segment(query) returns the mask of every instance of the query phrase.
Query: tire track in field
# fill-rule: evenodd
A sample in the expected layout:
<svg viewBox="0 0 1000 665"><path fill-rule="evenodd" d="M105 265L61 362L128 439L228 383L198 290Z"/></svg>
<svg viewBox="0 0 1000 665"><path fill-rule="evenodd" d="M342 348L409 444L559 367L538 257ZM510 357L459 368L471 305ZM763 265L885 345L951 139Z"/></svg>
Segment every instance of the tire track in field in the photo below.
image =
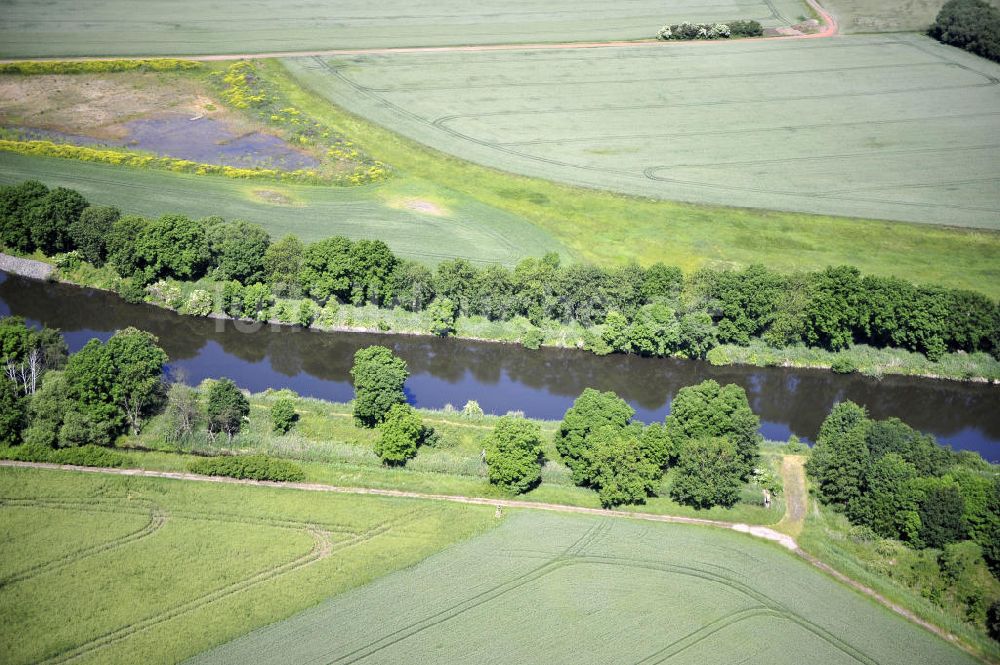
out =
<svg viewBox="0 0 1000 665"><path fill-rule="evenodd" d="M149 521L139 529L114 539L74 551L47 561L38 563L0 579L0 588L69 566L86 558L107 552L141 540L156 533L167 524L170 514L154 504L149 514ZM86 504L74 505L68 502L47 502L43 500L18 500L0 499L0 506L20 506L55 509L119 514L123 511L110 507L106 510L80 508Z"/></svg>
<svg viewBox="0 0 1000 665"><path fill-rule="evenodd" d="M132 636L236 594L284 576L328 557L335 553L366 542L386 533L399 524L387 522L339 543L331 541L329 532L316 528L306 529L314 540L314 546L309 552L291 561L256 574L248 578L220 588L140 621L106 633L85 643L42 661L44 665L72 662L101 649L111 646ZM418 514L423 511L411 511Z"/></svg>
<svg viewBox="0 0 1000 665"><path fill-rule="evenodd" d="M0 467L46 469L88 473L163 478L169 479L242 485L355 495L451 502L465 504L504 507L623 518L654 522L706 526L744 533L760 539L768 540L782 546L832 578L980 660L986 660L981 652L945 629L922 618L868 586L852 578L799 547L793 538L767 527L752 527L742 524L702 518L694 518L615 510L589 508L559 504L514 500L425 493L396 490L350 487L341 487L311 483L293 483L245 480L220 477L199 476L195 474L129 469L90 467L6 460L0 460Z"/></svg>
<svg viewBox="0 0 1000 665"><path fill-rule="evenodd" d="M355 663L414 636L517 589L558 569L572 564L576 555L609 530L611 525L609 520L601 520L587 530L560 553L541 564L515 577L469 597L420 620L411 623L333 660L326 660L332 654L328 651L299 665L310 665L321 661L329 665Z"/></svg>

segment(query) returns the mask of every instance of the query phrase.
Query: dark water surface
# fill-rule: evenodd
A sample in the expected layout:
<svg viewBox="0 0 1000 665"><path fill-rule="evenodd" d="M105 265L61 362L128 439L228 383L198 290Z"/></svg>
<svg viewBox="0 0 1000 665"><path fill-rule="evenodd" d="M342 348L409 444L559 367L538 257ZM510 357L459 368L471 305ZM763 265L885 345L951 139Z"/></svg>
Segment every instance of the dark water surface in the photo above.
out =
<svg viewBox="0 0 1000 665"><path fill-rule="evenodd" d="M469 399L476 399L488 414L519 410L532 417L558 419L586 386L615 391L633 405L642 421L662 420L677 389L708 379L744 386L767 438L783 440L793 433L810 441L834 403L848 398L866 406L874 418L894 416L956 448L976 450L992 461L1000 461L1000 388L995 386L890 376L879 381L857 375L841 376L825 371L778 368L717 367L701 362L616 355L600 357L581 351L555 349L527 350L517 346L415 336L350 333L322 333L287 327L262 326L253 333L239 330L250 326L179 315L147 305L130 305L105 292L29 280L0 273L0 314L14 314L62 330L72 350L77 350L92 337L106 339L118 329L131 325L155 334L170 358L170 370L194 384L206 378L228 377L255 392L269 388L289 388L303 395L344 402L352 397L349 371L355 350L374 343L388 346L407 361L411 374L406 390L413 405L433 408L451 404L459 408Z"/></svg>

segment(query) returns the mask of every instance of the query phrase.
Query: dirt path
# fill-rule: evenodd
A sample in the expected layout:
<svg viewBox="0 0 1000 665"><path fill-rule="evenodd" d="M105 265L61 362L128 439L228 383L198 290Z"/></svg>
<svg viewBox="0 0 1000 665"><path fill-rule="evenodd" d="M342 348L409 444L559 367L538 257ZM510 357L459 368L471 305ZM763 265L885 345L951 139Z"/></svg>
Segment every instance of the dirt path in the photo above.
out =
<svg viewBox="0 0 1000 665"><path fill-rule="evenodd" d="M36 58L31 60L47 60L68 62L89 61L102 61L128 59L182 59L200 61L222 61L295 57L325 57L359 55L377 55L407 53L438 53L537 50L570 50L660 45L665 47L678 44L715 44L748 41L761 41L761 38L740 38L738 39L665 42L653 39L622 41L508 44L495 44L452 46L410 47L395 47L268 52L177 56L157 56L103 57L66 57ZM822 18L823 29L817 33L786 36L767 37L765 41L777 41L825 38L835 36L840 29L836 19L814 0L806 0L807 4ZM20 62L25 59L0 59L0 63Z"/></svg>
<svg viewBox="0 0 1000 665"><path fill-rule="evenodd" d="M946 630L919 617L909 610L895 603L873 589L851 578L798 547L794 537L768 527L748 525L716 520L599 509L507 499L496 499L381 489L330 486L321 484L260 481L209 476L186 473L131 469L101 468L0 460L0 467L32 468L127 476L162 478L202 482L284 488L308 491L440 501L505 508L517 508L586 515L611 516L655 522L706 526L736 531L777 543L821 571L876 601L896 613L931 632L984 662L989 662L981 653ZM792 480L792 486L786 485L786 495L795 495L801 489L801 500L787 498L786 515L779 524L802 524L807 508L802 458L790 455L791 461L782 465L782 476Z"/></svg>
<svg viewBox="0 0 1000 665"><path fill-rule="evenodd" d="M781 475L783 483L786 512L781 521L775 527L795 538L801 533L807 513L808 505L808 495L805 482L805 456L787 455L783 459L781 469Z"/></svg>

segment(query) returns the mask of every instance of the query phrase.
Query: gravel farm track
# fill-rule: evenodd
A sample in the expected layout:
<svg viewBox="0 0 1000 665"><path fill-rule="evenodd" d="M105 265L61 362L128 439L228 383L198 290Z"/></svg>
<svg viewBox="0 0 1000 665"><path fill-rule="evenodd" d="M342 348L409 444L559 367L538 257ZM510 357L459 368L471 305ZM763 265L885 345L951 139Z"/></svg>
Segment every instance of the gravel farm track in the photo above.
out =
<svg viewBox="0 0 1000 665"><path fill-rule="evenodd" d="M951 633L921 618L867 586L851 578L803 550L791 536L771 528L714 520L623 511L598 509L556 504L504 499L474 497L355 487L343 487L311 483L259 481L208 476L186 473L131 469L101 468L13 461L0 461L0 467L10 467L44 469L125 476L160 478L178 480L282 488L304 491L375 496L493 506L499 511L508 508L623 518L642 521L703 526L735 531L773 542L787 549L827 575L976 657L982 659L982 655ZM798 532L807 512L804 471L802 464L791 463L783 466L783 479L796 487L789 494L795 499L788 501L785 516L779 525L782 529Z"/></svg>

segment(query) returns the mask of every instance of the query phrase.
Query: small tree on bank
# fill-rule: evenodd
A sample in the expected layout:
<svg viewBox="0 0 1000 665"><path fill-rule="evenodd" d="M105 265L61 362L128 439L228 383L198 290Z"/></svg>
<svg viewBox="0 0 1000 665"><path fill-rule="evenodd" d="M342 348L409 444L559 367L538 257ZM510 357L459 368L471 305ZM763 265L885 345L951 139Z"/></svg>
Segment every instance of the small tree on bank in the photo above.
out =
<svg viewBox="0 0 1000 665"><path fill-rule="evenodd" d="M294 400L287 397L282 397L275 402L271 409L272 426L275 433L282 434L286 434L292 427L298 418L295 408Z"/></svg>
<svg viewBox="0 0 1000 665"><path fill-rule="evenodd" d="M642 430L640 425L634 424L624 428L605 426L591 435L592 448L589 454L590 484L597 490L602 506L608 508L625 504L640 504L655 493L656 484L662 474L660 467L649 458L641 440Z"/></svg>
<svg viewBox="0 0 1000 665"><path fill-rule="evenodd" d="M383 421L393 405L407 403L403 388L409 373L405 361L394 355L390 349L380 346L370 346L357 351L354 357L354 364L351 370L355 391L353 414L357 423L365 427L371 428Z"/></svg>
<svg viewBox="0 0 1000 665"><path fill-rule="evenodd" d="M206 412L208 417L208 429L213 436L218 433L225 433L230 442L240 430L244 419L248 416L250 409L248 400L234 383L228 379L222 379L213 383L208 391Z"/></svg>
<svg viewBox="0 0 1000 665"><path fill-rule="evenodd" d="M714 439L698 439L687 443L680 455L677 466L677 472L671 491L672 497L679 502L699 508L708 508L718 505L728 508L734 505L739 498L742 485L738 452L735 445L727 439L716 438Z"/></svg>
<svg viewBox="0 0 1000 665"><path fill-rule="evenodd" d="M486 462L488 466L488 476L491 483L511 492L523 493L537 486L541 480L541 467L543 459L541 432L538 424L518 417L504 416L498 420L495 428L486 441Z"/></svg>
<svg viewBox="0 0 1000 665"><path fill-rule="evenodd" d="M416 456L419 443L425 432L420 416L408 405L404 404L393 404L383 420L378 426L381 431L381 436L375 445L374 450L384 464L391 466L402 466L410 459Z"/></svg>

